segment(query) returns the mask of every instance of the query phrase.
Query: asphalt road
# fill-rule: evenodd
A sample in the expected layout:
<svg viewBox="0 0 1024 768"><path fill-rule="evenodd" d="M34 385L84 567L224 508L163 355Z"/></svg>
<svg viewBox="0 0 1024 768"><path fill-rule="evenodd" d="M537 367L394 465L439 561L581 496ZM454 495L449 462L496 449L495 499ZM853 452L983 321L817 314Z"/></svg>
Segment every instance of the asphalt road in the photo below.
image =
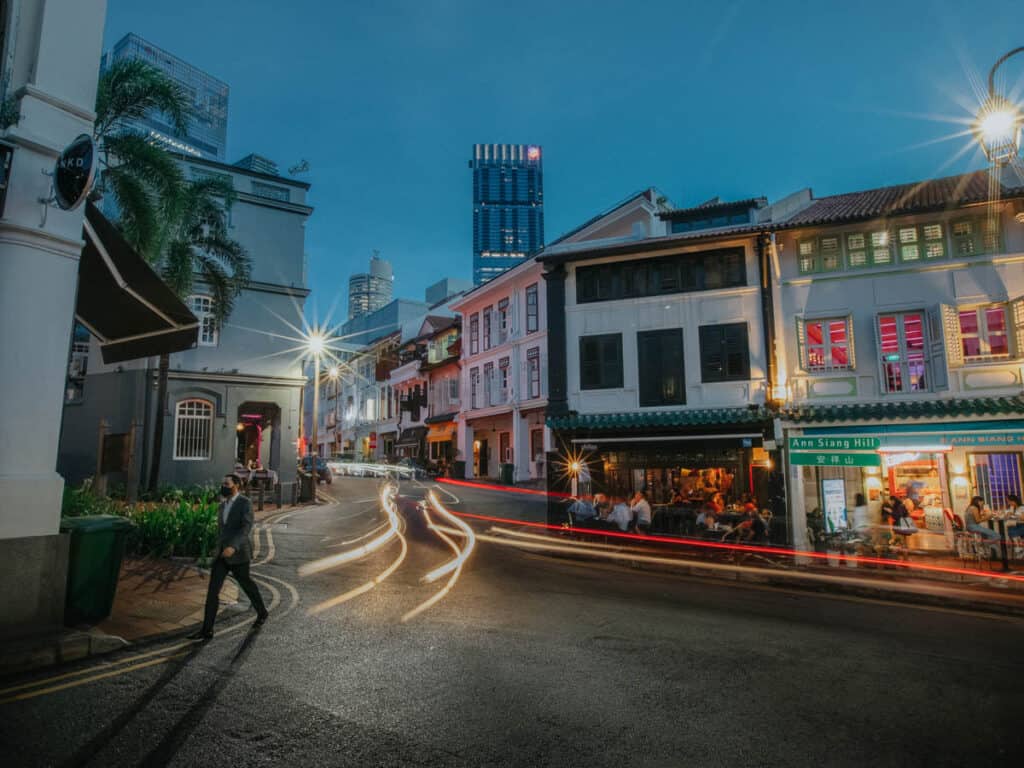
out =
<svg viewBox="0 0 1024 768"><path fill-rule="evenodd" d="M374 480L339 479L325 490L339 501L280 517L262 532L255 573L275 605L263 630L247 631L252 615L230 612L219 620L217 637L205 646L169 640L0 684L0 741L3 765L256 765L407 766L980 765L1019 764L1024 742L1024 621L738 585L558 559L479 540L452 589L429 606L453 574L425 584L421 577L454 557L450 545L424 526L422 510L403 504L403 534L357 560L303 577L299 567L370 544L386 530ZM536 500L452 487L442 497L455 511L536 513ZM401 493L414 500L423 497L423 486L404 482Z"/></svg>

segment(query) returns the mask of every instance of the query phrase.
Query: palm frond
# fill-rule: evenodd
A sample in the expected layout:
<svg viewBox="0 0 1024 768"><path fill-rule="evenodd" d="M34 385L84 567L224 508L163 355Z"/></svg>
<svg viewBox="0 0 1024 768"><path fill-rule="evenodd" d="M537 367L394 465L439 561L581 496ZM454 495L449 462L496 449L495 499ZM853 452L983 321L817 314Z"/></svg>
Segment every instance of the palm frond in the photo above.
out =
<svg viewBox="0 0 1024 768"><path fill-rule="evenodd" d="M112 165L134 176L154 189L162 201L168 201L174 196L184 183L184 176L178 163L163 149L149 140L141 134L134 132L126 132L106 137L104 141L104 150L113 160Z"/></svg>
<svg viewBox="0 0 1024 768"><path fill-rule="evenodd" d="M161 267L162 276L167 284L179 297L184 298L190 293L192 289L197 257L198 255L191 244L183 240L175 240L166 248Z"/></svg>
<svg viewBox="0 0 1024 768"><path fill-rule="evenodd" d="M157 221L156 206L152 197L144 185L132 174L116 168L105 171L103 175L104 185L113 196L118 210L117 224L128 243L145 258L152 263L158 255L154 245L158 226Z"/></svg>
<svg viewBox="0 0 1024 768"><path fill-rule="evenodd" d="M188 120L192 113L192 106L187 93L182 87L155 66L138 59L128 59L115 62L101 74L97 89L95 132L96 137L106 137L125 120L142 118L154 111L162 112L177 133L182 134L186 133Z"/></svg>
<svg viewBox="0 0 1024 768"><path fill-rule="evenodd" d="M234 309L234 304L240 289L237 285L232 275L228 274L218 261L203 253L197 251L197 265L201 280L209 287L213 297L213 311L218 325L222 324Z"/></svg>

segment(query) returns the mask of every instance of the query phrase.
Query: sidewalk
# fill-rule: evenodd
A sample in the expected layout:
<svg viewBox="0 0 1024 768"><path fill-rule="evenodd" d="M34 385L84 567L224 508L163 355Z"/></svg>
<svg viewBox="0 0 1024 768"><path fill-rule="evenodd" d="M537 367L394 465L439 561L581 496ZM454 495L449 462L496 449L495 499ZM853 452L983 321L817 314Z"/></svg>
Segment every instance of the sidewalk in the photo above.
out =
<svg viewBox="0 0 1024 768"><path fill-rule="evenodd" d="M182 633L195 627L202 619L209 574L190 562L160 559L126 558L123 564L111 615L94 626L82 626L48 634L0 641L0 676L70 662L121 649L136 642L153 639L165 634ZM229 578L221 591L221 611L228 610L238 601L238 588Z"/></svg>

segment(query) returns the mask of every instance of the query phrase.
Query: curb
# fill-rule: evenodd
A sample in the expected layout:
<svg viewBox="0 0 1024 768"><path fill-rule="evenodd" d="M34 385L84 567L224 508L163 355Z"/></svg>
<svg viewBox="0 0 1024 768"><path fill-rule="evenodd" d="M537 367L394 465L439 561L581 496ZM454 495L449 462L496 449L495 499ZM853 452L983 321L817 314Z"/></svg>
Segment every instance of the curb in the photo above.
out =
<svg viewBox="0 0 1024 768"><path fill-rule="evenodd" d="M39 669L78 661L87 658L117 651L128 647L132 644L120 637L93 630L88 630L24 638L3 644L0 656L0 676L6 677Z"/></svg>
<svg viewBox="0 0 1024 768"><path fill-rule="evenodd" d="M1024 618L1024 595L1016 592L1000 595L987 590L967 589L951 589L941 581L895 582L884 576L841 577L815 570L782 571L768 568L735 564L698 562L680 558L678 566L630 559L630 554L645 556L633 550L618 552L619 565L646 571L725 582L739 582L804 591L819 594L831 594L972 612ZM522 546L522 551L551 558L612 564L608 558L586 552L553 552ZM649 556L663 556L652 551Z"/></svg>

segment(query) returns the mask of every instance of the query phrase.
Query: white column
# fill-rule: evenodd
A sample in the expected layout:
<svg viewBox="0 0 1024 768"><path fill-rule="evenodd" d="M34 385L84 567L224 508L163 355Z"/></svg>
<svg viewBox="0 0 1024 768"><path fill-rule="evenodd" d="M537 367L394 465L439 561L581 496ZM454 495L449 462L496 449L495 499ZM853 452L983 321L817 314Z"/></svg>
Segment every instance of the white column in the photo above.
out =
<svg viewBox="0 0 1024 768"><path fill-rule="evenodd" d="M475 476L474 468L473 453L474 432L472 426L467 423L464 419L460 419L457 425L457 447L460 452L460 457L465 463L465 476L468 480Z"/></svg>
<svg viewBox="0 0 1024 768"><path fill-rule="evenodd" d="M49 197L51 180L42 173L52 171L57 154L80 133L91 133L105 12L105 0L24 0L14 8L18 16L14 32L10 93L20 94L20 122L9 130L7 140L15 145L4 217L0 222L0 353L0 390L3 394L5 438L0 444L0 539L53 535L58 532L63 480L55 471L71 328L75 301L84 207L68 213L48 206L45 219L39 199Z"/></svg>
<svg viewBox="0 0 1024 768"><path fill-rule="evenodd" d="M511 415L512 425L512 441L514 468L514 481L530 480L532 458L529 454L529 426L526 419L517 411L513 411Z"/></svg>

